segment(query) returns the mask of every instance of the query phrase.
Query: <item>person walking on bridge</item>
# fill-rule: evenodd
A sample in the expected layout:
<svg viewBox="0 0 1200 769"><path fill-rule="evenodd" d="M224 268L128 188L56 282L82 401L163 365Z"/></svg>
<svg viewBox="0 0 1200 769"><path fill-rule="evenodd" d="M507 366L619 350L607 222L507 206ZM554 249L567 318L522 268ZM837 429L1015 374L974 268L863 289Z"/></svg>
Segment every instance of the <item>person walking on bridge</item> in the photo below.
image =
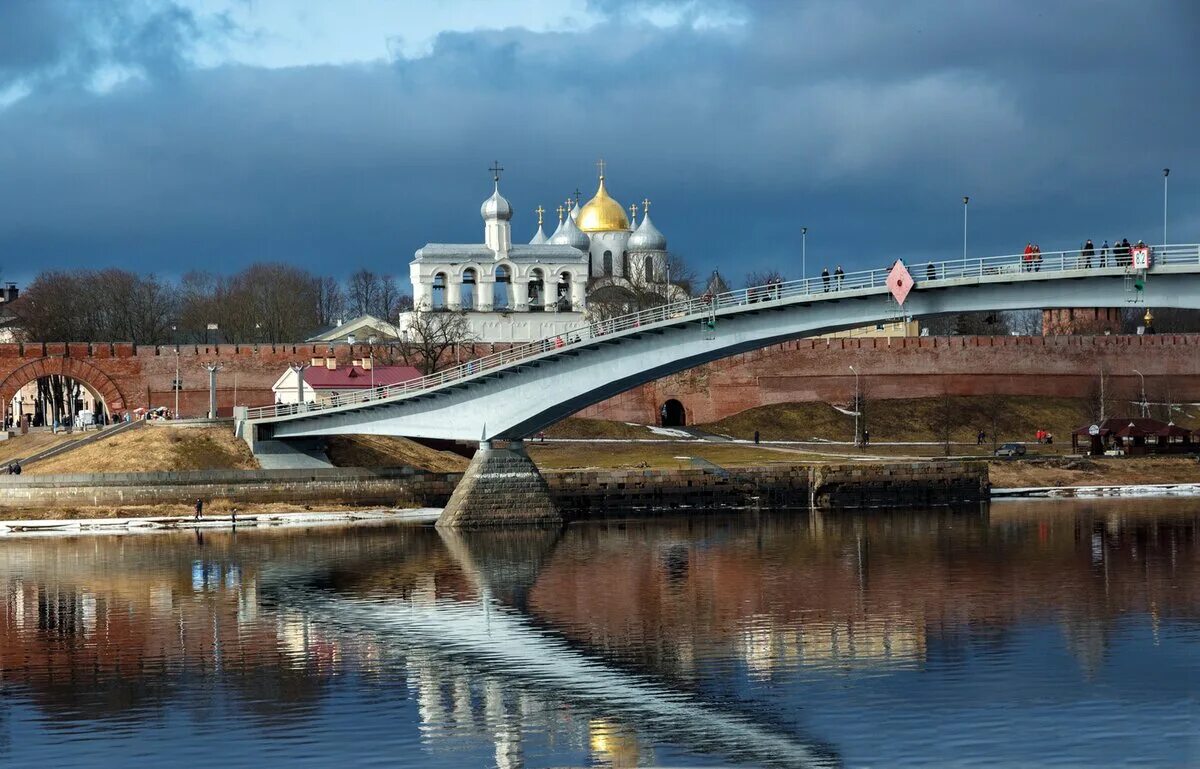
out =
<svg viewBox="0 0 1200 769"><path fill-rule="evenodd" d="M825 293L829 291L830 281L830 274L827 267L822 268L821 276Z"/></svg>
<svg viewBox="0 0 1200 769"><path fill-rule="evenodd" d="M1032 271L1033 251L1033 246L1031 242L1028 242L1023 254L1023 271Z"/></svg>
<svg viewBox="0 0 1200 769"><path fill-rule="evenodd" d="M1092 259L1095 254L1095 249L1092 240L1088 239L1084 245L1081 255L1083 267L1088 270L1092 265Z"/></svg>
<svg viewBox="0 0 1200 769"><path fill-rule="evenodd" d="M836 280L836 287L839 292L842 288L844 279L844 272L840 264L837 265L834 273Z"/></svg>
<svg viewBox="0 0 1200 769"><path fill-rule="evenodd" d="M936 280L937 274L936 268L933 262L931 260L928 264L926 273L927 279L931 281Z"/></svg>
<svg viewBox="0 0 1200 769"><path fill-rule="evenodd" d="M1110 248L1107 240L1105 240L1100 250L1099 263L1099 267L1106 267L1109 255Z"/></svg>

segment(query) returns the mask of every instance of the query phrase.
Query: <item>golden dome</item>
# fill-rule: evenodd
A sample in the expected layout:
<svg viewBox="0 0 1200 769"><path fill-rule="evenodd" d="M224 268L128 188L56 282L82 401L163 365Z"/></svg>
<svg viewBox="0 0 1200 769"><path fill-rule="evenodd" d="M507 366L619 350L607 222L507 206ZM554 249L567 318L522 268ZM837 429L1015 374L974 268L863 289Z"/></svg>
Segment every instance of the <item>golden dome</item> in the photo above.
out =
<svg viewBox="0 0 1200 769"><path fill-rule="evenodd" d="M579 229L586 232L629 230L629 223L624 208L615 200L609 196L606 190L603 176L601 176L597 192L593 198L580 209L576 223Z"/></svg>

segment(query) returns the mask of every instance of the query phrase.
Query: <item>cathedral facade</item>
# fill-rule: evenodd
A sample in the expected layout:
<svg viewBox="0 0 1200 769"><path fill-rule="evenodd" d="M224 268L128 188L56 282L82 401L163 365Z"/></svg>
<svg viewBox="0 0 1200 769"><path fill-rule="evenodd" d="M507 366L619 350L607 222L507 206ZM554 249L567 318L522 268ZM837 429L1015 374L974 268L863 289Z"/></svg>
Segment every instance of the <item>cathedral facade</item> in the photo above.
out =
<svg viewBox="0 0 1200 769"><path fill-rule="evenodd" d="M591 300L600 298L607 309L615 306L634 311L646 297L675 298L670 282L666 239L649 218L649 200L644 200L640 222L636 204L627 210L608 193L602 162L596 194L584 204L570 200L558 207L558 227L549 237L543 229L543 207L537 207L538 227L529 243L512 243L513 207L499 192L500 167L493 168L494 191L479 209L484 227L482 244L429 243L416 251L410 267L415 312L456 311L466 312L475 342L528 342L565 332L596 314ZM401 329L411 325L411 313L400 318Z"/></svg>

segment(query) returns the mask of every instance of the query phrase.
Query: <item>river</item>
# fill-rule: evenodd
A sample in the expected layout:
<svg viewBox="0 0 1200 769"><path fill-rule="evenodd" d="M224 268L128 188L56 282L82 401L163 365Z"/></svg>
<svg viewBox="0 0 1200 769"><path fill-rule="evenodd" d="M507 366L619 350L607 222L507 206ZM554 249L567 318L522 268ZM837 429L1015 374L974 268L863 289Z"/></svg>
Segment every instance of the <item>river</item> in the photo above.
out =
<svg viewBox="0 0 1200 769"><path fill-rule="evenodd" d="M1200 757L1200 501L1176 500L1022 500L967 511L719 514L575 523L562 530L455 535L412 524L0 539L0 767L287 767L848 766L1196 766Z"/></svg>

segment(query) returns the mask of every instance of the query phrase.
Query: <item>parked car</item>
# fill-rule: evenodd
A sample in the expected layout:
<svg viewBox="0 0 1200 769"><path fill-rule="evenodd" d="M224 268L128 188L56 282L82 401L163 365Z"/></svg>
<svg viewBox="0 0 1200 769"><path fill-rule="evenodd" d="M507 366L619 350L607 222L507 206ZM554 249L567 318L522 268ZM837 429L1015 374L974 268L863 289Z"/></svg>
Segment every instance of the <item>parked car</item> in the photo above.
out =
<svg viewBox="0 0 1200 769"><path fill-rule="evenodd" d="M1026 454L1026 447L1021 443L1005 443L995 450L994 454L998 457L1010 457L1008 458L1023 456Z"/></svg>

